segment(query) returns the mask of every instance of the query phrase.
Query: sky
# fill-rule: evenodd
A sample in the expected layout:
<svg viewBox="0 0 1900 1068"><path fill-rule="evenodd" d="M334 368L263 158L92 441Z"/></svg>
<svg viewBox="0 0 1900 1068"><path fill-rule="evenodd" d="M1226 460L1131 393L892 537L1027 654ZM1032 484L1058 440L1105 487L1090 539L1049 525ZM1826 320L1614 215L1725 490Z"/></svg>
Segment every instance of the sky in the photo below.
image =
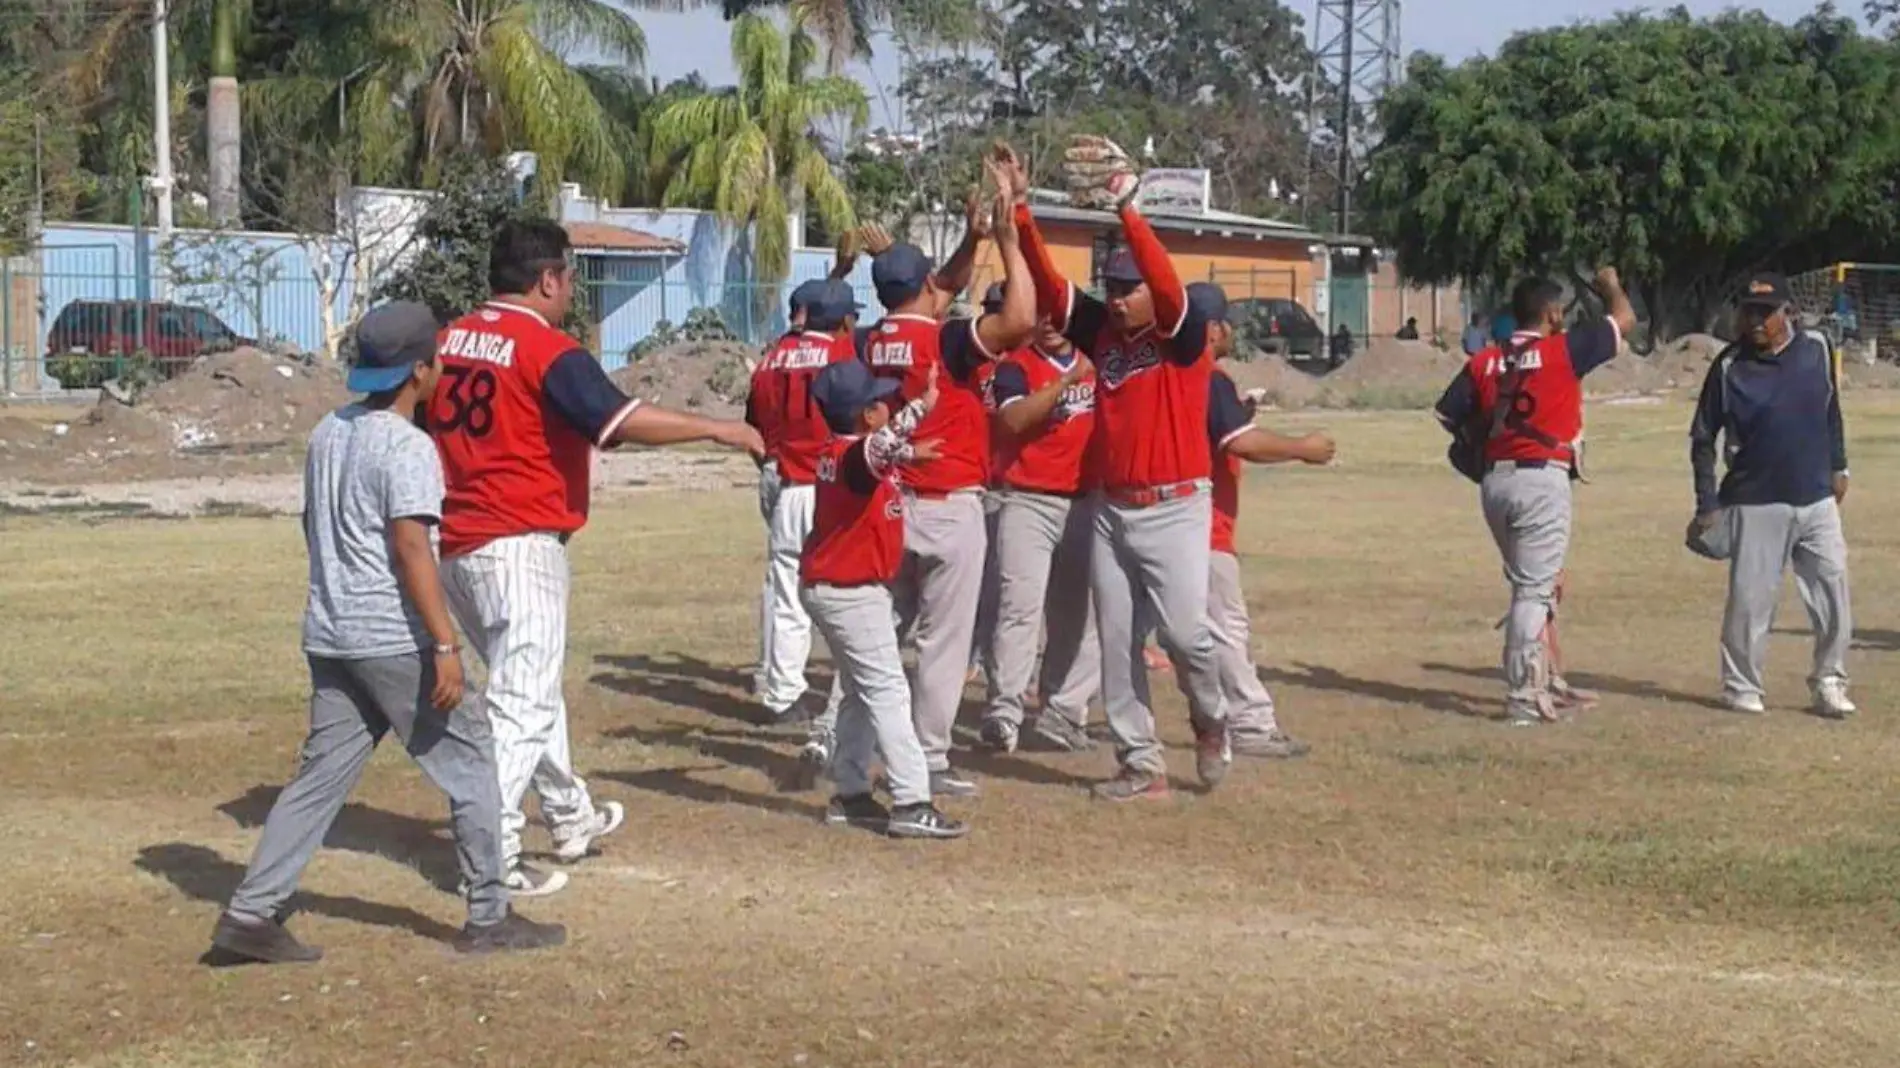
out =
<svg viewBox="0 0 1900 1068"><path fill-rule="evenodd" d="M1644 5L1598 0L1402 0L1401 44L1406 53L1429 50L1456 60L1489 53L1515 32L1605 17ZM665 82L698 70L711 85L729 84L733 77L725 27L715 6L670 14L635 10L648 39L648 72ZM901 129L894 93L900 77L898 60L892 48L880 48L869 64L857 64L851 72L865 83L872 97L872 125ZM1813 0L1760 0L1752 5L1780 21L1792 22L1814 9ZM1685 0L1685 5L1697 16L1713 15L1738 4L1716 0ZM1307 20L1309 34L1314 8L1313 0L1281 0L1290 4ZM1846 0L1841 9L1858 14L1859 0ZM1674 5L1667 0L1647 5L1657 11Z"/></svg>

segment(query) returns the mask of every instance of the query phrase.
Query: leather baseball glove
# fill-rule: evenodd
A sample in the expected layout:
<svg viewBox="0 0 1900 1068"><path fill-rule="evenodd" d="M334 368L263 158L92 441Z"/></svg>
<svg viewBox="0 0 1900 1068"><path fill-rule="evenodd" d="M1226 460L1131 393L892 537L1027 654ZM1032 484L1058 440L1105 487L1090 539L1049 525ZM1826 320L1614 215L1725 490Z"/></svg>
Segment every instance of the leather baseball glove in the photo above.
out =
<svg viewBox="0 0 1900 1068"><path fill-rule="evenodd" d="M1105 137L1084 134L1075 136L1065 154L1063 168L1072 204L1078 207L1102 210L1117 210L1135 197L1140 185L1136 165L1121 147Z"/></svg>

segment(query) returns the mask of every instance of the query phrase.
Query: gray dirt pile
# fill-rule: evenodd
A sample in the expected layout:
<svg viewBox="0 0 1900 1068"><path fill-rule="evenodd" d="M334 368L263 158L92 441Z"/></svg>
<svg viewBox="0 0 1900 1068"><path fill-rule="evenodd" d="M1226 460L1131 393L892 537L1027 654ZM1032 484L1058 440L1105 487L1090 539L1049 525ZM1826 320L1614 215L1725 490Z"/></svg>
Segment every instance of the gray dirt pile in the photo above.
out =
<svg viewBox="0 0 1900 1068"><path fill-rule="evenodd" d="M1224 360L1220 367L1230 375L1243 395L1255 389L1264 391L1261 404L1280 409L1296 409L1310 406L1319 395L1320 387L1315 376L1299 369L1284 357L1254 350L1249 360Z"/></svg>
<svg viewBox="0 0 1900 1068"><path fill-rule="evenodd" d="M717 418L735 418L742 412L750 383L750 372L759 354L755 348L738 342L698 341L664 347L609 375L628 395L671 408Z"/></svg>

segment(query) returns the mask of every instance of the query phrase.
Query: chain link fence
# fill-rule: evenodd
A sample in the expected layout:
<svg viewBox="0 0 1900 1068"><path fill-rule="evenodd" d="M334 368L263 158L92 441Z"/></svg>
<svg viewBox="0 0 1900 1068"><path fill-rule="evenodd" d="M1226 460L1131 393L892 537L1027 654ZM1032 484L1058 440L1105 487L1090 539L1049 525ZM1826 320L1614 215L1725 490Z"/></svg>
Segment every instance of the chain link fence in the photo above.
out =
<svg viewBox="0 0 1900 1068"><path fill-rule="evenodd" d="M1802 273L1789 280L1803 322L1826 333L1847 359L1866 363L1900 360L1900 265L1843 263Z"/></svg>

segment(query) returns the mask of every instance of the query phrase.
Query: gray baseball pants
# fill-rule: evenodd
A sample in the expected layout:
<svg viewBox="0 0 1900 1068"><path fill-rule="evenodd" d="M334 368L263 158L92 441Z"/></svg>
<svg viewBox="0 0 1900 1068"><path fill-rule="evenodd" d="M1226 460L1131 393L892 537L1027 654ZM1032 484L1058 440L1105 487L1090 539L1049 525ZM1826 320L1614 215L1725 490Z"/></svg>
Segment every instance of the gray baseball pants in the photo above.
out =
<svg viewBox="0 0 1900 1068"><path fill-rule="evenodd" d="M781 484L781 479L776 461L767 461L759 468L758 499L761 516L766 526L767 540L766 569L758 606L757 621L760 644L759 658L753 669L753 693L764 694L766 686L766 675L770 661L773 585L771 552L772 518Z"/></svg>
<svg viewBox="0 0 1900 1068"><path fill-rule="evenodd" d="M986 550L982 492L974 490L936 499L905 495L905 560L894 591L901 632L908 635L917 652L911 692L914 726L932 772L948 769L953 730L969 669Z"/></svg>
<svg viewBox="0 0 1900 1068"><path fill-rule="evenodd" d="M1555 591L1564 563L1571 528L1572 502L1569 471L1562 466L1522 467L1502 462L1483 477L1480 494L1483 513L1502 556L1504 574L1511 587L1512 599L1506 630L1502 664L1507 686L1507 713L1515 719L1542 719L1549 711L1549 667L1541 636L1555 609Z"/></svg>
<svg viewBox="0 0 1900 1068"><path fill-rule="evenodd" d="M762 639L759 699L773 716L782 716L802 699L809 688L806 673L812 644L810 620L802 603L800 572L802 549L812 530L815 511L815 486L785 483L777 493L769 525L765 588L766 605Z"/></svg>
<svg viewBox="0 0 1900 1068"><path fill-rule="evenodd" d="M246 875L230 902L227 911L247 919L272 919L285 906L383 736L393 729L412 758L449 800L451 826L472 924L498 923L509 912L500 839L501 801L493 744L487 723L466 704L447 714L434 709L430 698L435 680L433 660L418 653L366 660L345 660L311 656L310 724L298 771L273 804Z"/></svg>
<svg viewBox="0 0 1900 1068"><path fill-rule="evenodd" d="M1094 510L1090 500L1016 490L998 492L1000 503L990 555L997 563L997 609L994 633L984 652L988 681L988 714L1020 728L1024 719L1024 695L1034 678L1039 638L1042 642L1041 679L1042 715L1056 714L1079 726L1086 724L1088 702L1099 686L1101 669L1100 645L1093 616L1089 582Z"/></svg>
<svg viewBox="0 0 1900 1068"><path fill-rule="evenodd" d="M1762 695L1765 652L1785 574L1792 563L1797 589L1807 611L1815 636L1810 686L1830 679L1846 682L1845 663L1852 633L1846 546L1838 504L1831 497L1807 506L1777 504L1729 506L1725 520L1733 524L1728 593L1722 633L1721 670L1723 689L1729 695Z"/></svg>
<svg viewBox="0 0 1900 1068"><path fill-rule="evenodd" d="M997 618L1000 577L1000 562L996 548L998 523L1004 490L988 489L983 493L986 540L987 547L970 666L972 670L982 666L989 675L988 654L994 634Z"/></svg>
<svg viewBox="0 0 1900 1068"><path fill-rule="evenodd" d="M1188 701L1191 719L1198 731L1218 728L1227 718L1216 646L1207 615L1212 499L1205 480L1193 495L1144 507L1125 505L1097 496L1091 560L1091 581L1101 642L1102 690L1107 723L1115 742L1118 762L1126 769L1160 775L1166 774L1164 752L1156 733L1148 675L1142 659L1143 632L1137 618L1138 611L1154 625L1161 646L1168 655Z"/></svg>
<svg viewBox="0 0 1900 1068"><path fill-rule="evenodd" d="M1230 735L1268 737L1278 730L1274 700L1259 676L1252 657L1250 617L1245 599L1238 556L1228 552L1211 551L1208 608L1219 660L1223 694L1226 702Z"/></svg>
<svg viewBox="0 0 1900 1068"><path fill-rule="evenodd" d="M870 769L874 756L881 751L895 805L930 802L929 767L911 719L911 694L900 655L891 591L882 585L846 587L819 585L804 587L803 596L811 618L833 652L843 695L836 718L836 746L830 774L841 796L863 795L871 791Z"/></svg>

